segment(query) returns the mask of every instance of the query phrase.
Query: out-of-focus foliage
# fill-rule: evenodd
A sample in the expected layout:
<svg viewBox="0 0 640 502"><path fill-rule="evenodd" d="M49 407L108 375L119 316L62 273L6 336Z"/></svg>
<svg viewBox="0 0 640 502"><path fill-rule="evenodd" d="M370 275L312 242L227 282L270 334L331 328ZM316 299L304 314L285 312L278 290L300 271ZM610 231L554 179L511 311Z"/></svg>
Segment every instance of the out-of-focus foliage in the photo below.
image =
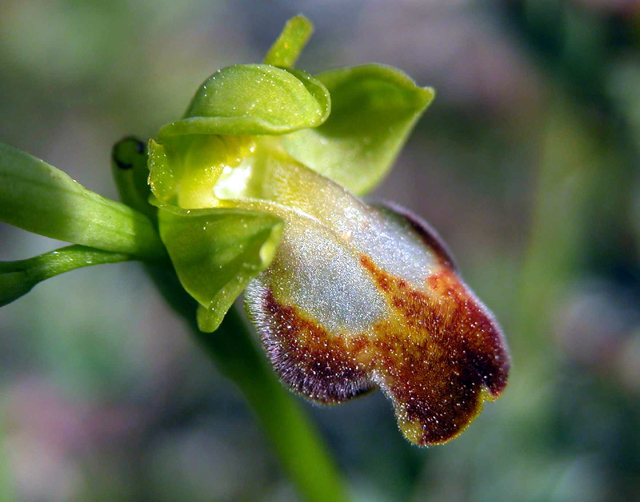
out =
<svg viewBox="0 0 640 502"><path fill-rule="evenodd" d="M335 408L310 408L337 454L358 500L588 501L631 500L640 492L640 161L640 8L637 1L407 1L303 2L203 1L168 2L7 0L0 6L0 139L59 167L88 188L115 198L109 167L110 146L124 135L154 136L161 125L182 114L194 88L218 68L240 61L259 61L286 18L301 10L315 23L317 35L296 65L308 71L374 61L402 68L421 85L434 85L438 95L391 175L373 197L399 201L430 221L448 241L467 280L499 318L510 341L514 363L510 385L465 434L448 445L423 451L412 448L400 437L385 399L376 395ZM0 311L0 398L2 402L0 448L0 499L61 501L292 500L290 489L241 400L190 341L179 321L172 316L134 263L93 267L52 279ZM0 229L0 260L18 260L52 249L58 245L3 225Z"/></svg>

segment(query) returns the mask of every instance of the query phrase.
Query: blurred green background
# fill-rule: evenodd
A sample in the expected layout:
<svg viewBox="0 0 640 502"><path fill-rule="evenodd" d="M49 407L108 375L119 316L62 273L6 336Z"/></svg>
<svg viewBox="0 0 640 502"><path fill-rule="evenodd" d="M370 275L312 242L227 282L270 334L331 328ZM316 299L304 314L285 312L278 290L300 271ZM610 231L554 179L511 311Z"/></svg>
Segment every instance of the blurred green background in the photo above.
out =
<svg viewBox="0 0 640 502"><path fill-rule="evenodd" d="M400 202L432 223L451 246L468 283L497 315L510 341L513 363L510 385L501 399L491 404L463 435L447 445L423 450L410 446L398 432L389 403L378 393L337 407L321 408L302 403L328 441L358 501L640 501L640 2L631 0L517 1L428 0L318 1L185 0L181 2L4 0L0 6L0 139L44 159L96 192L116 198L108 163L111 145L127 133L147 137L181 114L200 83L216 69L230 64L260 61L287 18L301 11L313 21L317 30L298 65L309 72L374 61L398 66L422 84L436 87L438 94L391 173L372 198ZM220 377L182 324L164 304L138 264L126 263L85 269L60 276L36 287L29 295L0 310L0 500L5 501L289 501L297 500L273 453L233 386ZM60 243L0 225L0 260L23 259L57 247Z"/></svg>

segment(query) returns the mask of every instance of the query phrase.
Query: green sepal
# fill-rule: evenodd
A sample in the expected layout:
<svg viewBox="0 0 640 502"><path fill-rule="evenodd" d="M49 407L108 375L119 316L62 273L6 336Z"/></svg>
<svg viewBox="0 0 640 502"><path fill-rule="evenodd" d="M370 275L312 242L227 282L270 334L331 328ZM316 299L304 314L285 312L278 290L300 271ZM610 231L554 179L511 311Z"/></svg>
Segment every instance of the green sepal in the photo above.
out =
<svg viewBox="0 0 640 502"><path fill-rule="evenodd" d="M178 174L170 159L169 148L163 144L158 143L151 138L148 143L148 168L150 173L148 181L151 191L160 203L173 203L177 193L176 180Z"/></svg>
<svg viewBox="0 0 640 502"><path fill-rule="evenodd" d="M251 279L255 277L270 264L275 254L283 231L284 223L277 217L257 211L223 208L187 210L168 205L159 205L159 225L161 237L166 246L182 286L201 306L198 315L199 326L202 331L211 332L217 328L226 313Z"/></svg>
<svg viewBox="0 0 640 502"><path fill-rule="evenodd" d="M73 245L46 253L29 259L9 262L0 262L0 307L12 302L27 293L38 283L65 272L88 266L133 260L137 259L130 255L95 249L83 246Z"/></svg>
<svg viewBox="0 0 640 502"><path fill-rule="evenodd" d="M279 68L265 64L250 64L233 66L221 69L209 78L197 91L183 119L163 126L159 132L158 137L161 141L176 135L207 134L244 136L242 135L276 135L289 133L300 129L318 126L326 120L330 112L330 98L327 89L313 77L299 70Z"/></svg>
<svg viewBox="0 0 640 502"><path fill-rule="evenodd" d="M358 195L366 194L380 182L389 170L417 120L434 98L434 89L419 87L404 73L394 68L372 64L362 66L339 69L320 74L315 77L324 84L331 94L332 108L330 117L319 127L296 132L284 137L285 147L295 159L344 186Z"/></svg>
<svg viewBox="0 0 640 502"><path fill-rule="evenodd" d="M85 188L63 172L24 152L0 142L0 221L47 237L109 251L129 254L150 260L165 259L166 253L152 222L144 215L126 205L103 197Z"/></svg>
<svg viewBox="0 0 640 502"><path fill-rule="evenodd" d="M207 308L200 304L198 304L196 318L199 330L206 333L210 333L216 331L224 319L225 316L232 305L233 301L231 303L227 308L222 308L215 306L211 308Z"/></svg>
<svg viewBox="0 0 640 502"><path fill-rule="evenodd" d="M290 67L294 65L307 42L313 32L313 25L305 16L297 15L287 21L281 34L271 47L264 59L265 64L282 67Z"/></svg>

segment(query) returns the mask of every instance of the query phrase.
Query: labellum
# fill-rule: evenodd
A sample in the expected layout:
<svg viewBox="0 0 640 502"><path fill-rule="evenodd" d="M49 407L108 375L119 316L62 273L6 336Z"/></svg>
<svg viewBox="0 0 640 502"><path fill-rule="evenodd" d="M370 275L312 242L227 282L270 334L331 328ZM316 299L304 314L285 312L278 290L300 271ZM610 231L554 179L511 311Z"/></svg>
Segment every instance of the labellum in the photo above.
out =
<svg viewBox="0 0 640 502"><path fill-rule="evenodd" d="M331 405L379 388L392 400L400 428L409 441L422 446L446 442L464 430L481 409L484 401L496 399L505 386L510 363L501 330L489 312L463 282L445 245L430 227L400 208L368 205L344 188L290 157L277 137L196 140L202 158L203 140L216 147L218 167L192 167L179 184L193 197L188 198L178 189L174 196L189 203L189 209L215 208L263 212L285 222L281 240L269 266L247 285L245 305L277 374L289 388L315 402ZM197 179L208 179L208 189L203 189ZM235 152L241 149L244 156L238 160Z"/></svg>

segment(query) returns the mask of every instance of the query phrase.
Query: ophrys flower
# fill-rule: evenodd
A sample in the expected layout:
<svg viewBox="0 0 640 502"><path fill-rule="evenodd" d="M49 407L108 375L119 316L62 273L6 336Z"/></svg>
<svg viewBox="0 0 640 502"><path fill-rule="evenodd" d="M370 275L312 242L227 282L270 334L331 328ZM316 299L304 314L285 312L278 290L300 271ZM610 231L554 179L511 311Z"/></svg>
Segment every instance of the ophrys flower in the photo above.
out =
<svg viewBox="0 0 640 502"><path fill-rule="evenodd" d="M398 207L371 205L355 196L369 190L383 178L415 121L433 98L433 90L419 87L398 70L374 65L338 70L314 77L297 70L264 64L230 67L217 72L201 86L183 119L165 126L150 144L150 184L158 207L160 233L183 285L200 304L198 316L201 329L213 332L236 297L246 288L245 304L276 372L289 388L316 402L331 405L379 388L393 401L400 428L409 440L419 445L440 444L460 433L481 410L483 401L497 398L506 383L510 363L505 342L495 319L463 282L447 249L430 227Z"/></svg>

